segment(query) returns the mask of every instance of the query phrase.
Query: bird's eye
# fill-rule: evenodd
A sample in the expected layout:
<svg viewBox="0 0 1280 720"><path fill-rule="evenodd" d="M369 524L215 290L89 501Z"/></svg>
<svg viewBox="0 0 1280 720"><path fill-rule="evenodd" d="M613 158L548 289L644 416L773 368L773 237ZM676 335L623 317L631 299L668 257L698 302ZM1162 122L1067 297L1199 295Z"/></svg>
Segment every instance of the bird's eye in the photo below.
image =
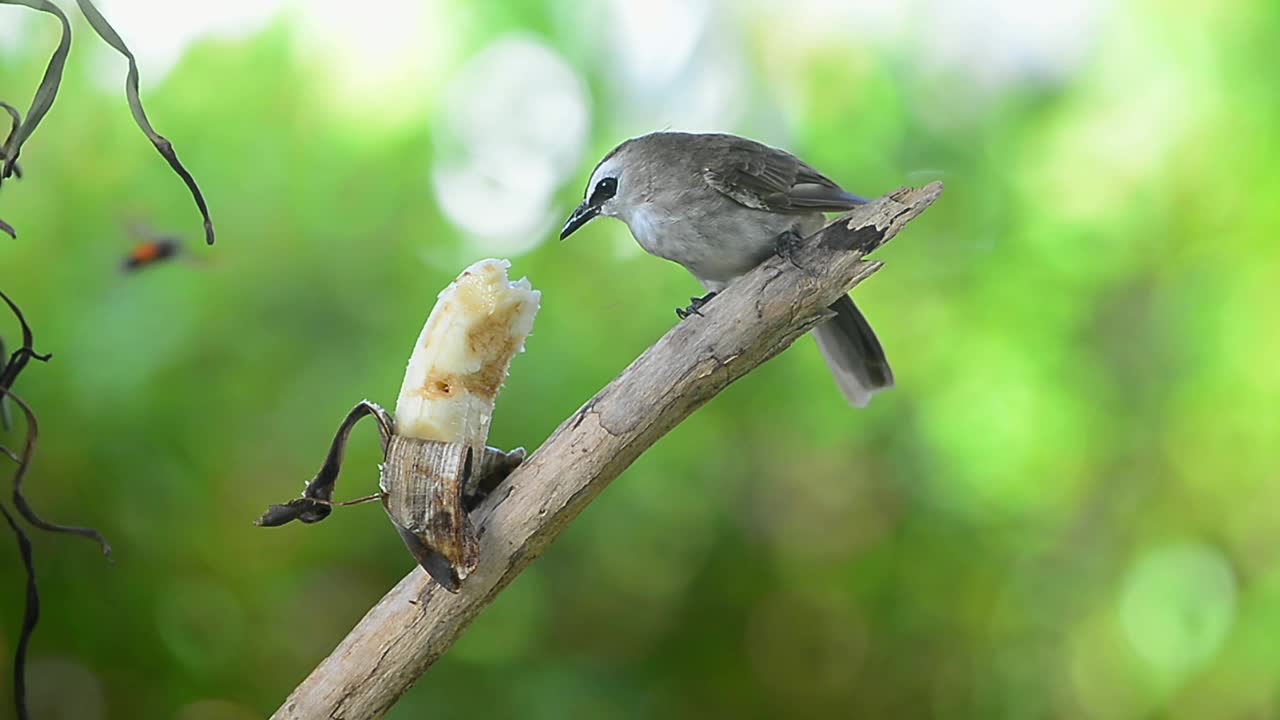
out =
<svg viewBox="0 0 1280 720"><path fill-rule="evenodd" d="M609 176L600 180L591 194L590 201L592 205L599 205L611 198L616 194L617 188L617 179Z"/></svg>

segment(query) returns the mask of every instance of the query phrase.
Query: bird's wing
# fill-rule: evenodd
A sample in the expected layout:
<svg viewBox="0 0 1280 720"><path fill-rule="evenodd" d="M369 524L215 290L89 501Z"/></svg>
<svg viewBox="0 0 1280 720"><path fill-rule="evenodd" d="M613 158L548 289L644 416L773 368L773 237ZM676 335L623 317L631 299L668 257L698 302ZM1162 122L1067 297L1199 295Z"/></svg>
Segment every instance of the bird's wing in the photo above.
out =
<svg viewBox="0 0 1280 720"><path fill-rule="evenodd" d="M846 192L835 183L790 153L740 138L725 136L725 142L703 170L703 177L710 187L746 207L773 212L788 213L839 212L866 203L864 199Z"/></svg>

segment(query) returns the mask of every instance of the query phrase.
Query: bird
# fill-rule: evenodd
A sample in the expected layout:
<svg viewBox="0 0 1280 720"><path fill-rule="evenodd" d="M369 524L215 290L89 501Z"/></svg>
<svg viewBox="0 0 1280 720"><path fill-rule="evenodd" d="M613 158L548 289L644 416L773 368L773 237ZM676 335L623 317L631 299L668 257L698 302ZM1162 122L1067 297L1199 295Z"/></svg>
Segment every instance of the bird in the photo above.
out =
<svg viewBox="0 0 1280 720"><path fill-rule="evenodd" d="M791 153L732 134L661 131L625 140L602 158L593 171L580 202L559 233L562 241L596 217L613 217L624 222L639 245L649 254L677 263L690 272L707 294L692 299L689 308L675 310L681 320L700 311L717 293L786 245L814 234L826 224L825 213L847 211L868 201L851 193ZM865 407L875 393L893 387L895 380L880 343L867 320L847 294L829 306L835 315L811 331L845 401L856 407Z"/></svg>

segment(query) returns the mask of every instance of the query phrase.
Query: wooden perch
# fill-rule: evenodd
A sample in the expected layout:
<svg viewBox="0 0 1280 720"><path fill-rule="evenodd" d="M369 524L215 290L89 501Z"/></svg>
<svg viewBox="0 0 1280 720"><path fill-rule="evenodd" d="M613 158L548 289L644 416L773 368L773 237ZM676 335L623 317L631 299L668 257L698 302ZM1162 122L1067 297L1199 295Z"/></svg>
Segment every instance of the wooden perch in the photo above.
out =
<svg viewBox="0 0 1280 720"><path fill-rule="evenodd" d="M416 568L378 602L336 648L289 696L272 718L369 718L382 716L452 643L475 617L617 476L654 442L731 383L774 356L830 315L827 307L842 294L878 270L881 262L864 262L861 257L888 241L939 197L943 188L937 181L921 189L903 189L853 210L804 242L768 260L715 297L698 315L681 321L571 417L474 512L481 533L478 566L456 594L447 593Z"/></svg>

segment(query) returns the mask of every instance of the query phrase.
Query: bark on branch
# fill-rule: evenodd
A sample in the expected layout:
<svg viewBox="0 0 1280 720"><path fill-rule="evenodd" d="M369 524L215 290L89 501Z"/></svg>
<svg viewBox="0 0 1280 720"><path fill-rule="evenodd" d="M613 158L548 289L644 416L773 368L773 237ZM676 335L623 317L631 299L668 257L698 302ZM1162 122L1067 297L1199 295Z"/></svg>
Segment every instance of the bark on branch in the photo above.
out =
<svg viewBox="0 0 1280 720"><path fill-rule="evenodd" d="M844 215L798 246L767 261L714 298L699 315L680 322L572 416L474 513L481 535L479 566L456 595L443 591L417 567L376 604L336 648L289 696L273 718L379 718L453 643L470 622L617 476L655 441L738 378L774 356L828 316L827 305L880 268L881 263L863 261L861 257L888 241L939 197L943 186L936 182L920 189L902 189Z"/></svg>

